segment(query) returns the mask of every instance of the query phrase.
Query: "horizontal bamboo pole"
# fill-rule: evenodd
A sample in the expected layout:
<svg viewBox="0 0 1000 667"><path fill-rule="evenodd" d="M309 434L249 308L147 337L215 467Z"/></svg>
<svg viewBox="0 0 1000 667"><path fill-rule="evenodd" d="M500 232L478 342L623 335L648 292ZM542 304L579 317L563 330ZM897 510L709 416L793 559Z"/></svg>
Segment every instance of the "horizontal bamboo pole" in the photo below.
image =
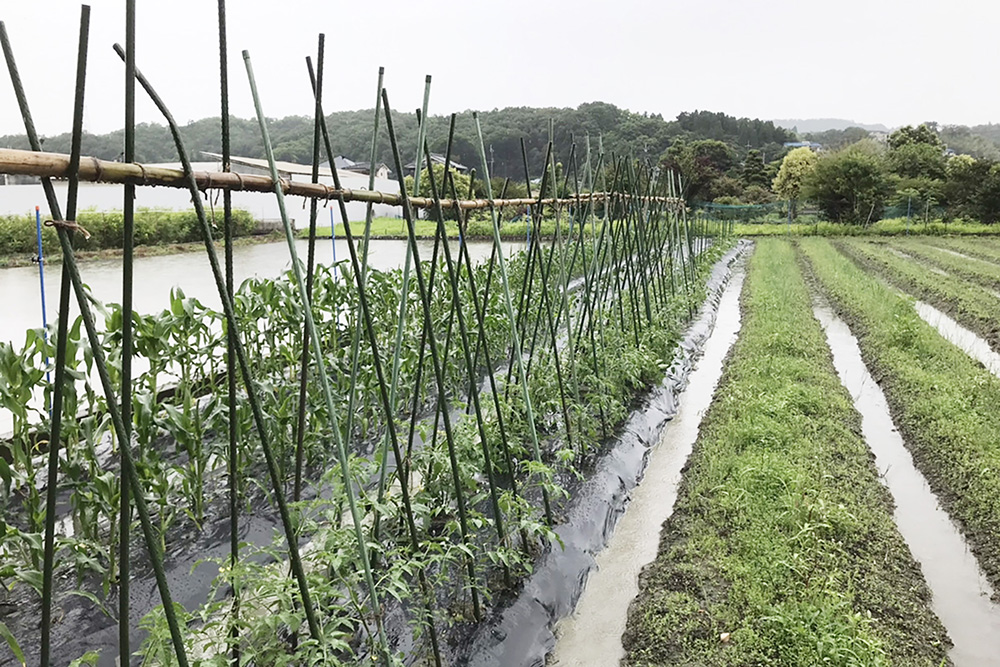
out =
<svg viewBox="0 0 1000 667"><path fill-rule="evenodd" d="M188 186L182 170L103 160L93 157L80 157L79 178L81 182L128 183L143 186L160 186L184 189ZM70 156L62 154L12 149L0 149L0 174L21 175L55 178L66 178L69 172ZM399 194L343 188L339 189L323 184L279 179L284 194L316 199L353 201L402 207L402 198ZM215 189L274 193L274 185L271 177L230 172L213 172L195 171L194 176L200 190L205 191ZM484 199L464 200L445 199L440 201L442 208L468 210L507 207L520 207L538 204L539 200L530 198L488 200ZM635 197L630 194L601 192L569 198L540 200L543 205L561 204L568 205L586 200L603 201L615 196L625 199L634 198L680 206L681 199L666 197ZM411 207L430 208L436 205L433 199L422 197L409 197Z"/></svg>

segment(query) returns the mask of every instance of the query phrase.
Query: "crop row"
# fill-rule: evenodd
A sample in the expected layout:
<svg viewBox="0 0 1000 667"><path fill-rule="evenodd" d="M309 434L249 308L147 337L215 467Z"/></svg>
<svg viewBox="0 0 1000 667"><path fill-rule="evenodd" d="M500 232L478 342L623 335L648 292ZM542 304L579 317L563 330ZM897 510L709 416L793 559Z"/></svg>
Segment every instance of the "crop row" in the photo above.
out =
<svg viewBox="0 0 1000 667"><path fill-rule="evenodd" d="M881 276L899 289L938 308L981 336L995 349L1000 349L1000 334L995 325L1000 298L978 285L934 267L924 264L910 256L898 254L886 246L863 241L845 240L836 242L836 247L862 265L869 271Z"/></svg>
<svg viewBox="0 0 1000 667"><path fill-rule="evenodd" d="M934 270L941 271L986 288L995 292L1000 289L1000 265L987 261L960 255L949 249L929 244L921 239L910 239L904 240L898 239L890 245L913 257Z"/></svg>
<svg viewBox="0 0 1000 667"><path fill-rule="evenodd" d="M823 290L857 337L863 358L885 393L897 425L918 466L952 518L959 523L984 572L995 587L1000 581L1000 428L1000 416L995 408L1000 400L1000 382L983 367L947 341L917 315L911 302L822 240L802 240L800 247Z"/></svg>
<svg viewBox="0 0 1000 667"><path fill-rule="evenodd" d="M625 636L626 664L777 665L860 664L937 664L944 659L945 632L928 608L930 594L892 519L892 499L880 482L872 457L860 433L860 420L833 367L823 332L812 313L810 296L788 241L760 240L751 261L742 299L743 325L684 473L673 515L664 525L658 558L644 570Z"/></svg>
<svg viewBox="0 0 1000 667"><path fill-rule="evenodd" d="M192 628L185 637L188 653L219 656L238 648L246 661L268 665L284 659L352 662L376 654L383 618L372 618L350 508L356 495L383 605L396 609L437 658L436 629L481 618L486 605L517 582L552 537L551 526L573 484L626 413L636 393L659 377L685 322L702 297L705 274L726 244L705 245L705 232L670 214L621 209L616 218L568 225L568 237L543 244L536 233L528 251L505 262L517 309L513 323L506 315L499 256L472 267L467 254L439 243L418 269L426 286L406 277L408 270L366 272L363 308L350 265L314 269L311 302L340 425L338 434L313 370L303 378L302 302L290 279L247 280L233 298L239 333L252 364L253 392L266 419L259 434L246 388L238 390L236 460L230 455L224 316L175 291L168 311L133 318L136 373L132 396L133 457L162 551L179 555L189 542L207 547L226 514L225 489L235 485L243 525L257 517L275 519L278 496L289 496L312 607L322 622L322 642L313 634L301 589L281 565L289 555L286 541L241 546L239 560L220 559L216 587L233 591L217 599L206 589L204 606L176 611ZM68 380L63 388L64 418L57 492L68 518L56 541L56 562L76 583L57 600L84 597L98 609L111 609L118 586L119 452L106 400L95 383L95 354L76 320L66 341ZM0 346L1 402L13 417L13 433L0 467L5 522L0 528L1 580L9 597L33 609L40 591L46 469L39 454L46 448L52 390L45 377L60 341L35 329L22 349ZM118 306L93 303L106 320L100 344L113 384L120 382L122 312ZM164 610L153 610L142 623L148 636L141 650L148 660L170 663L174 652ZM271 443L280 487L266 483L261 434ZM337 437L350 442L347 483L334 454ZM391 425L379 398L391 374L393 388ZM514 368L525 363L529 406ZM520 360L511 344L512 328L524 343ZM35 632L29 625L15 628L22 643ZM437 337L438 349L426 344L430 331Z"/></svg>
<svg viewBox="0 0 1000 667"><path fill-rule="evenodd" d="M993 239L981 237L976 239L958 238L942 238L936 240L936 245L956 251L960 253L986 260L992 262L996 262L1000 261L1000 245Z"/></svg>

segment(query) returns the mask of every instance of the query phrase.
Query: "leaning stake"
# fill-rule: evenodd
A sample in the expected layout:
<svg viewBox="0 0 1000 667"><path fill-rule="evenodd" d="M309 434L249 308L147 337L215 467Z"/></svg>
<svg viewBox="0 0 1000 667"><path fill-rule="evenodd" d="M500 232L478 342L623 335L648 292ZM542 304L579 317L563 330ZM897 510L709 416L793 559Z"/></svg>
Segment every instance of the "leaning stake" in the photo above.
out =
<svg viewBox="0 0 1000 667"><path fill-rule="evenodd" d="M346 444L342 438L333 396L327 376L320 339L314 323L311 304L307 293L295 245L295 240L285 208L284 195L281 188L266 122L260 101L249 53L244 49L243 55L255 108L270 169L272 180L275 184L275 192L290 254L292 267L316 361L317 373L331 420L331 426L336 438L345 489L352 517L366 584L370 597L370 604L377 628L378 642L384 664L388 665L390 658L374 581L362 526L362 520L354 496ZM289 550L296 555L292 566L301 570L301 561L296 565L298 551L294 536L289 534ZM303 573L300 585L304 604L308 603L308 591ZM313 638L321 642L321 635L314 633ZM280 496L276 483L276 496ZM315 630L319 632L318 624Z"/></svg>

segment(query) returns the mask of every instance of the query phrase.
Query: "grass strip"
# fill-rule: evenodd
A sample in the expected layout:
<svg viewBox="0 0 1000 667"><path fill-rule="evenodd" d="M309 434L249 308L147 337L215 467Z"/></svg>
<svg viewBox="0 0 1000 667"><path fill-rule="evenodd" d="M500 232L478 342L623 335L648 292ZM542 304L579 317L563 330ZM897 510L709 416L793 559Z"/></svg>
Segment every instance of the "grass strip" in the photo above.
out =
<svg viewBox="0 0 1000 667"><path fill-rule="evenodd" d="M1000 245L995 238L956 238L947 237L933 239L932 243L937 246L955 251L976 258L992 262L1000 262Z"/></svg>
<svg viewBox="0 0 1000 667"><path fill-rule="evenodd" d="M203 241L194 210L174 210L151 208L138 208L135 212L135 237L137 246L149 246L196 242ZM121 248L124 219L121 210L103 211L85 208L77 216L77 222L87 230L89 237L77 239L80 249L90 251ZM0 256L37 254L35 214L31 213L23 215L0 215ZM249 236L255 231L256 221L249 212L242 210L233 211L234 231L237 236ZM54 228L44 227L42 232L44 253L53 257L59 253L59 244Z"/></svg>
<svg viewBox="0 0 1000 667"><path fill-rule="evenodd" d="M1000 299L980 287L954 275L942 275L933 271L916 258L898 256L886 246L864 241L842 239L834 242L837 247L871 273L877 274L902 291L928 303L951 316L958 322L984 338L993 350L1000 350L1000 328L996 325L1000 314Z"/></svg>
<svg viewBox="0 0 1000 667"><path fill-rule="evenodd" d="M401 218L380 217L373 219L371 227L371 238L380 239L407 239L406 221ZM500 230L501 239L513 241L527 241L528 235L525 219L503 221ZM485 218L469 220L465 236L471 239L493 239L492 222ZM417 238L434 238L437 223L432 220L420 219L413 221ZM541 221L540 234L544 239L555 235L555 220L551 218ZM448 237L458 238L458 227L455 221L446 221L445 226ZM330 226L316 228L317 238L330 238ZM561 232L565 235L569 235L571 231L569 219L565 219L560 222ZM336 223L335 228L336 238L344 238L344 228L342 223ZM307 230L299 230L299 237L303 238L307 237Z"/></svg>
<svg viewBox="0 0 1000 667"><path fill-rule="evenodd" d="M627 665L939 665L945 657L946 633L929 610L929 590L892 520L892 499L879 480L872 456L860 434L860 418L834 370L824 334L812 314L810 297L788 241L761 240L752 259L742 298L744 319L740 338L733 349L684 474L673 515L663 526L659 554L641 577L639 595L632 605L624 639Z"/></svg>
<svg viewBox="0 0 1000 667"><path fill-rule="evenodd" d="M926 238L914 238L904 239L900 238L891 240L889 245L915 257L919 260L955 276L993 290L1000 290L1000 264L988 261L969 260L931 243Z"/></svg>
<svg viewBox="0 0 1000 667"><path fill-rule="evenodd" d="M892 218L878 221L870 225L855 225L823 221L787 223L788 222L764 222L736 223L734 227L734 235L746 237L789 235L794 236L820 236L829 237L852 236L901 236L911 234L942 236L948 235L975 236L1000 235L1000 225L971 222L954 222L946 223L939 220L926 223L914 220L907 223L906 218Z"/></svg>
<svg viewBox="0 0 1000 667"><path fill-rule="evenodd" d="M908 300L872 277L824 241L804 240L799 244L828 297L857 336L864 360L886 394L895 421L915 461L952 518L958 522L992 585L1000 587L1000 410L1000 381L958 348L949 343L919 317Z"/></svg>

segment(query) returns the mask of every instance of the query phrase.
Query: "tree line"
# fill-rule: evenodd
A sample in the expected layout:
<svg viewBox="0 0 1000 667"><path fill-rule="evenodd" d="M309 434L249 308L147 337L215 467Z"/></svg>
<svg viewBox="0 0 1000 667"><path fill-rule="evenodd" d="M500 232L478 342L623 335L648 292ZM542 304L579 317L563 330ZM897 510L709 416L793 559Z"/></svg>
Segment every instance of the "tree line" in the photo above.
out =
<svg viewBox="0 0 1000 667"><path fill-rule="evenodd" d="M552 124L557 161L568 167L575 143L575 159L582 168L589 136L592 165L596 162L599 140L607 155L629 156L655 163L673 147L711 140L725 144L733 161L741 159L749 149L758 149L773 159L781 154L783 142L796 140L794 134L769 122L704 111L684 112L671 121L658 114L635 113L604 102L590 102L571 108L512 107L479 112L491 175L525 182L525 172L521 146L523 140L531 180L540 178ZM327 118L334 151L356 161L369 161L373 110L332 112ZM268 120L276 159L308 164L312 156L313 120L305 115ZM136 161L147 163L174 162L178 159L169 133L163 125L144 123L136 127ZM221 152L220 119L216 116L188 123L180 129L192 160L202 160L201 151ZM457 115L452 160L481 172L478 144L471 110ZM231 118L232 154L260 158L265 157L256 120ZM113 161L121 158L124 139L123 130L101 135L85 133L82 140L82 153ZM413 160L417 137L416 113L393 112L393 120L405 164ZM448 140L449 116L429 116L426 132L431 151L444 154ZM71 150L69 133L45 137L43 147L46 151L67 153ZM378 160L392 166L393 161L384 122L380 130ZM29 147L23 135L0 136L0 146L25 149Z"/></svg>
<svg viewBox="0 0 1000 667"><path fill-rule="evenodd" d="M807 148L797 148L785 156L772 183L775 196L791 202L793 215L799 200L810 200L829 220L858 224L869 224L887 215L924 217L932 214L946 220L959 218L989 223L1000 221L1000 163L996 159L956 153L948 149L940 133L933 125L904 126L890 134L885 143L865 138L832 151L815 154Z"/></svg>

